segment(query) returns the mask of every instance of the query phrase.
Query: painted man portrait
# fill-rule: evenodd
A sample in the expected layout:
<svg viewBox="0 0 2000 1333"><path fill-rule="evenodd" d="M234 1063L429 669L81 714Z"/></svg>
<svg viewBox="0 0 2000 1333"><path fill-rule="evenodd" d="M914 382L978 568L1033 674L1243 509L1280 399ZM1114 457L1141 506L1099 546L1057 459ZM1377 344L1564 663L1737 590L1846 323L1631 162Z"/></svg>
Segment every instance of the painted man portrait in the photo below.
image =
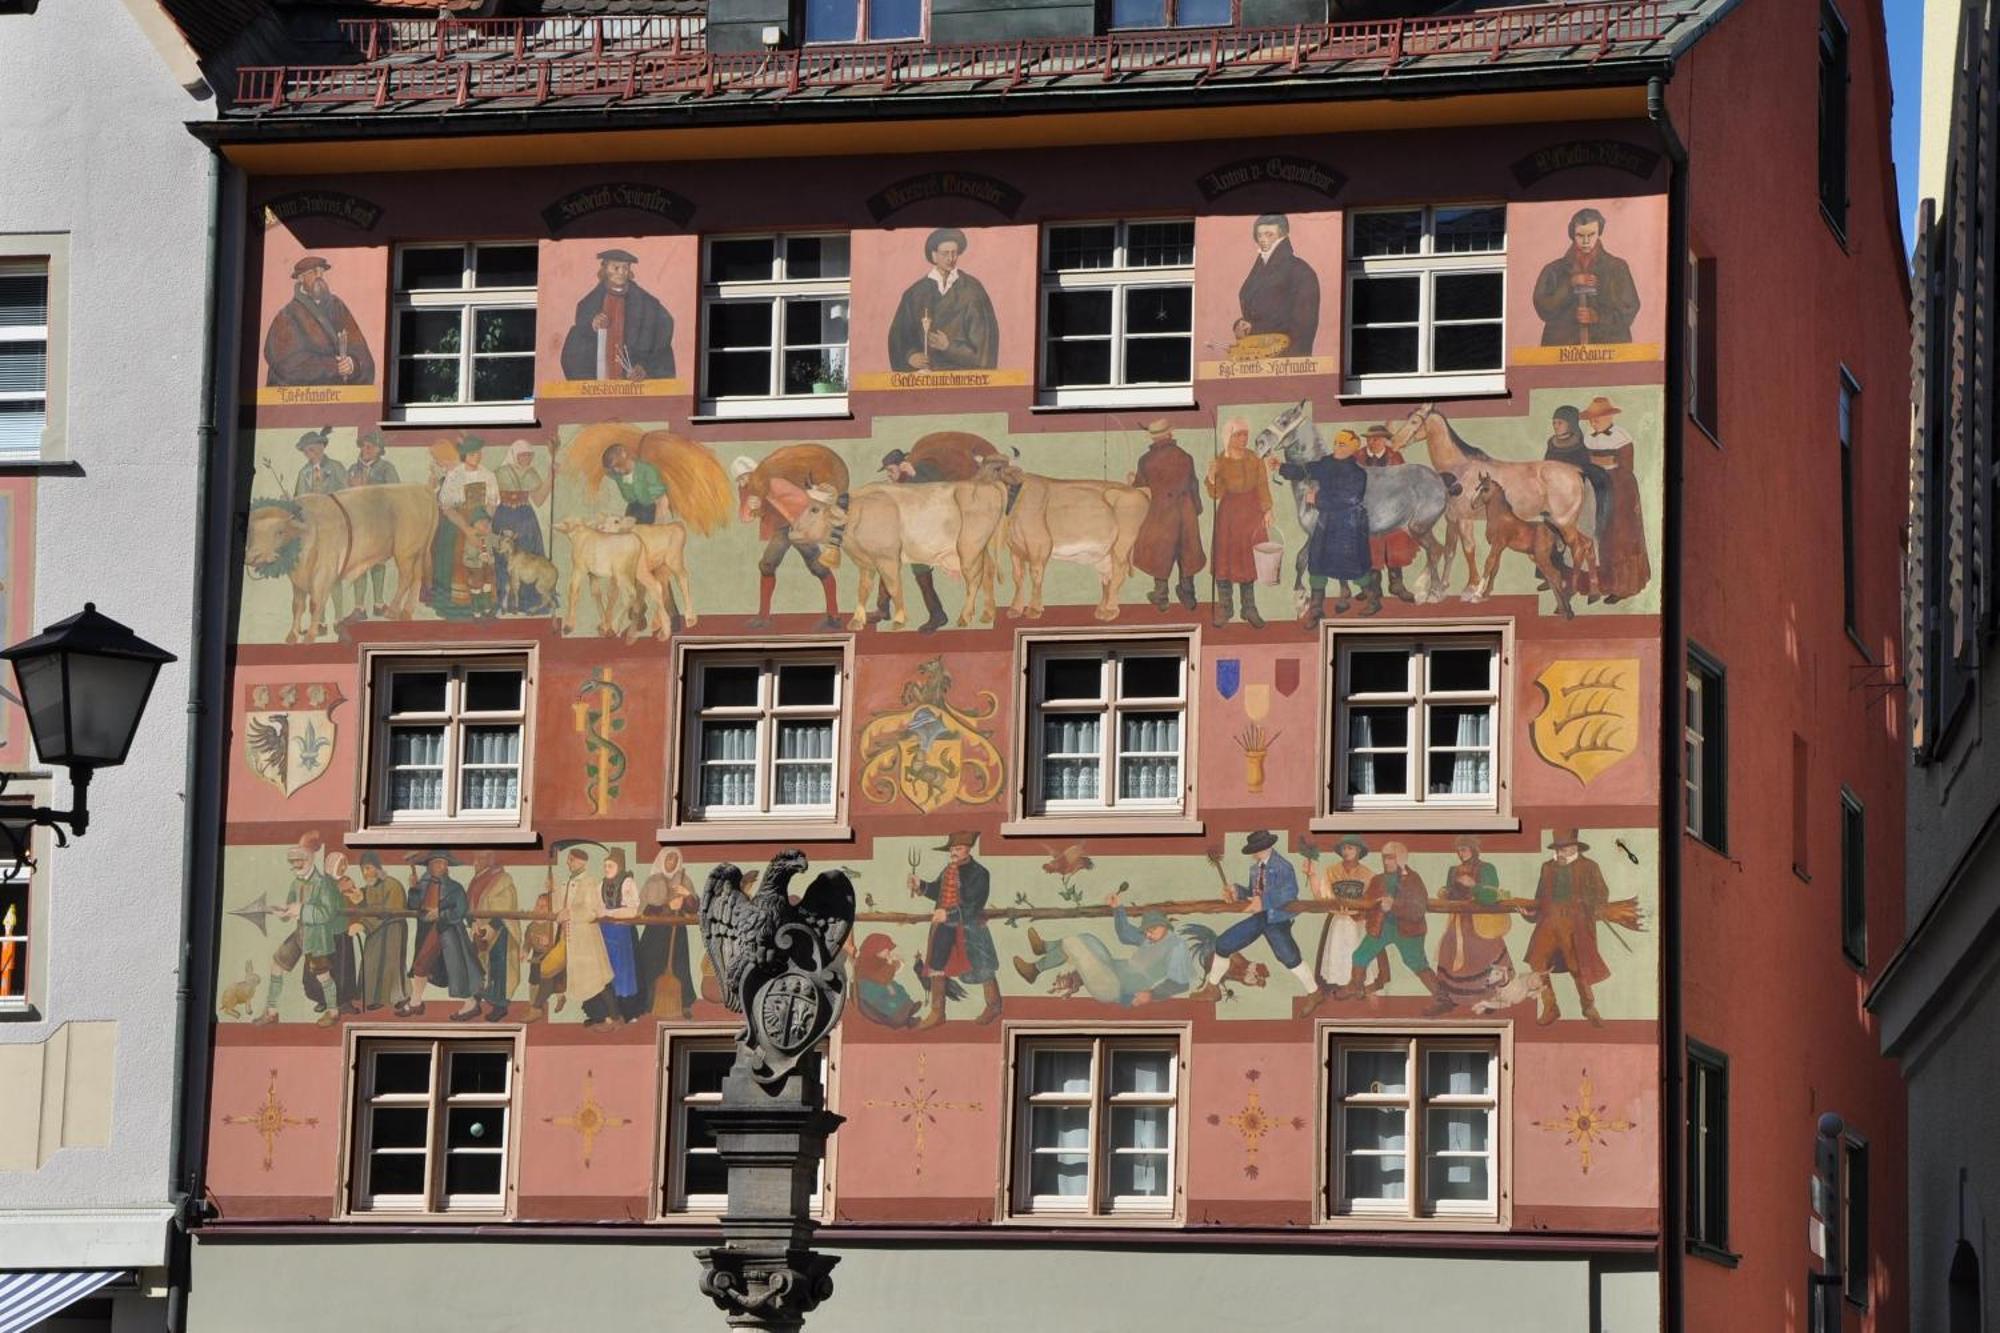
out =
<svg viewBox="0 0 2000 1333"><path fill-rule="evenodd" d="M903 293L889 331L889 358L895 371L994 369L997 365L999 336L996 313L982 284L958 267L967 247L966 234L955 227L933 230L925 241L925 254L932 267Z"/></svg>
<svg viewBox="0 0 2000 1333"><path fill-rule="evenodd" d="M293 266L294 295L272 320L264 345L269 386L307 386L366 385L374 383L375 364L361 330L345 303L330 291L325 276L331 264L320 256L305 256Z"/></svg>
<svg viewBox="0 0 2000 1333"><path fill-rule="evenodd" d="M671 379L676 374L672 345L673 319L659 300L635 282L636 255L622 249L600 251L598 283L578 301L572 328L562 344L561 363L567 380L616 380Z"/></svg>
<svg viewBox="0 0 2000 1333"><path fill-rule="evenodd" d="M1313 350L1320 310L1320 284L1315 270L1293 252L1288 219L1284 214L1264 214L1255 219L1252 233L1258 254L1239 290L1240 317L1233 323L1232 332L1238 342L1257 338L1258 355L1310 356Z"/></svg>
<svg viewBox="0 0 2000 1333"><path fill-rule="evenodd" d="M1533 292L1534 306L1544 322L1542 346L1629 343L1640 302L1628 263L1604 248L1605 218L1596 208L1579 209L1569 220L1570 249L1542 269Z"/></svg>

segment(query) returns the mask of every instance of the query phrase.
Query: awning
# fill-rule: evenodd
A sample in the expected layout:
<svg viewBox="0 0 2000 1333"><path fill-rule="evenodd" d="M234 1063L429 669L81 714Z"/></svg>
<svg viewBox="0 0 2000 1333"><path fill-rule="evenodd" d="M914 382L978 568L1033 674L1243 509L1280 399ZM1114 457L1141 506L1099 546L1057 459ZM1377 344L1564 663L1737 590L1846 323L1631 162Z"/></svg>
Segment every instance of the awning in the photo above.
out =
<svg viewBox="0 0 2000 1333"><path fill-rule="evenodd" d="M124 1274L124 1270L71 1270L0 1273L0 1333L17 1333L55 1315Z"/></svg>

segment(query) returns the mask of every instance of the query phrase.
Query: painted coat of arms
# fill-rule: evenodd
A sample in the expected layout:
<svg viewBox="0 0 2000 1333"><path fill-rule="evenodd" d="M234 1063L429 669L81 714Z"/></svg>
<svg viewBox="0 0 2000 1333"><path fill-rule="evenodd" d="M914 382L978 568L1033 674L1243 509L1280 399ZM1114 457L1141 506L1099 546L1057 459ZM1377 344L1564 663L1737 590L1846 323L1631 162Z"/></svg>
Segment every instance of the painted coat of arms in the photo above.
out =
<svg viewBox="0 0 2000 1333"><path fill-rule="evenodd" d="M260 684L246 686L244 729L245 759L252 772L288 797L324 775L331 762L337 742L337 728L332 714L345 701L338 685L331 682Z"/></svg>
<svg viewBox="0 0 2000 1333"><path fill-rule="evenodd" d="M1641 663L1636 659L1564 659L1551 662L1535 679L1544 694L1544 705L1532 722L1531 735L1536 750L1546 762L1568 771L1585 786L1636 749L1639 733Z"/></svg>
<svg viewBox="0 0 2000 1333"><path fill-rule="evenodd" d="M1004 763L989 731L981 726L997 716L1001 703L991 690L983 690L969 707L952 702L953 681L941 656L923 662L903 687L898 707L875 713L860 736L861 790L870 802L883 806L904 798L920 813L929 814L951 802L976 806L996 800L1003 787Z"/></svg>

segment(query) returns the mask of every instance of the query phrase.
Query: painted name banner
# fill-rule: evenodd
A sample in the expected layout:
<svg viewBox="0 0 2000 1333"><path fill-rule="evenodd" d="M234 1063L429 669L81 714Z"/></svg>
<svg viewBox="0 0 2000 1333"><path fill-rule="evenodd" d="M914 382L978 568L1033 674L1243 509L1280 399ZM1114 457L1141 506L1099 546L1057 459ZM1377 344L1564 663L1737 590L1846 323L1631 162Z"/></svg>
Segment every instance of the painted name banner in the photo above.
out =
<svg viewBox="0 0 2000 1333"><path fill-rule="evenodd" d="M1309 356L1295 357L1275 356L1199 362L1199 378L1227 380L1250 378L1307 375L1331 375L1339 369L1336 357Z"/></svg>
<svg viewBox="0 0 2000 1333"><path fill-rule="evenodd" d="M547 398L631 398L684 395L692 391L690 385L680 378L650 378L634 380L564 380L540 383L537 396Z"/></svg>
<svg viewBox="0 0 2000 1333"><path fill-rule="evenodd" d="M339 222L359 230L373 230L382 215L382 207L360 196L333 190L298 190L274 197L264 205L264 217L267 228L304 219L323 218Z"/></svg>
<svg viewBox="0 0 2000 1333"><path fill-rule="evenodd" d="M962 388L1009 387L1025 386L1031 380L1027 370L992 370L893 371L860 373L855 376L854 387L861 390L916 390Z"/></svg>
<svg viewBox="0 0 2000 1333"><path fill-rule="evenodd" d="M1299 156L1277 154L1262 157L1242 159L1218 166L1197 178L1196 186L1205 200L1212 201L1237 190L1260 184L1289 184L1312 191L1332 200L1344 187L1347 177L1328 164Z"/></svg>
<svg viewBox="0 0 2000 1333"><path fill-rule="evenodd" d="M906 178L889 185L867 200L866 208L877 223L913 204L934 200L960 200L981 204L1008 218L1014 217L1026 198L1020 189L1000 179L985 174L957 171L934 171Z"/></svg>
<svg viewBox="0 0 2000 1333"><path fill-rule="evenodd" d="M255 394L258 406L308 406L373 404L380 401L381 389L373 385L322 385L307 386L260 387Z"/></svg>
<svg viewBox="0 0 2000 1333"><path fill-rule="evenodd" d="M552 233L586 218L604 212L623 210L640 212L663 218L679 226L686 226L696 210L691 201L663 187L633 182L605 182L576 190L557 199L542 210L543 219Z"/></svg>
<svg viewBox="0 0 2000 1333"><path fill-rule="evenodd" d="M1510 358L1513 364L1526 366L1571 365L1655 361L1660 360L1663 354L1661 345L1656 343L1615 343L1611 344L1582 344L1514 347Z"/></svg>
<svg viewBox="0 0 2000 1333"><path fill-rule="evenodd" d="M1512 164L1511 170L1518 183L1524 186L1533 184L1555 173L1582 168L1606 168L1623 172L1641 179L1651 179L1661 157L1658 152L1618 140L1595 139L1570 141L1548 146L1521 158Z"/></svg>

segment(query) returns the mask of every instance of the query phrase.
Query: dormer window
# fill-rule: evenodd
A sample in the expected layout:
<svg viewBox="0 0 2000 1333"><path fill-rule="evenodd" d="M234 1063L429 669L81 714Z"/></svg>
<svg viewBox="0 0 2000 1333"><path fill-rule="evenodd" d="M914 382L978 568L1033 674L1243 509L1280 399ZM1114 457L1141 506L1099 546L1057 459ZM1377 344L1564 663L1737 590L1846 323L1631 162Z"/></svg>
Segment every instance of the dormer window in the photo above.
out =
<svg viewBox="0 0 2000 1333"><path fill-rule="evenodd" d="M904 41L920 39L923 35L925 0L803 0L803 32L807 44L848 44L861 42Z"/></svg>
<svg viewBox="0 0 2000 1333"><path fill-rule="evenodd" d="M1235 0L1106 0L1108 25L1111 30L1216 27L1229 26L1235 22Z"/></svg>

